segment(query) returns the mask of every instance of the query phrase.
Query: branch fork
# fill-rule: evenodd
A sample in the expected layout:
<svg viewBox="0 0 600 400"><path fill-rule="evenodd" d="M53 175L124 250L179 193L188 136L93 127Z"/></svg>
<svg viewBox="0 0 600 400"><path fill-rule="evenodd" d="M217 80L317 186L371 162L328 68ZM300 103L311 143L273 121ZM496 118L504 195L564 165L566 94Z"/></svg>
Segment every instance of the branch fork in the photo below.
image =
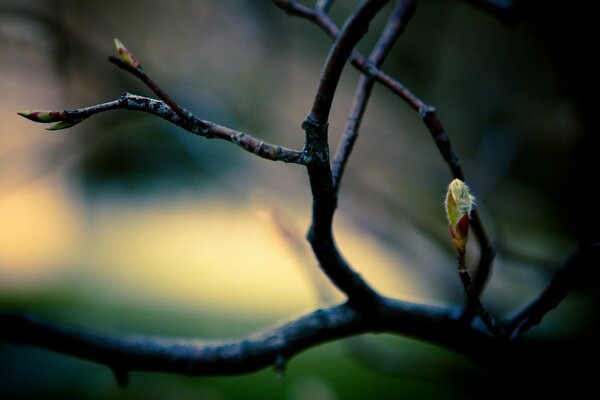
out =
<svg viewBox="0 0 600 400"><path fill-rule="evenodd" d="M386 25L372 53L366 58L354 49L367 30L370 22L386 4L387 0L363 0L340 30L327 14L334 1L316 0L314 8L289 0L274 0L275 4L291 15L302 17L316 24L334 40L322 72L312 105L302 125L305 135L305 147L300 151L265 142L251 135L201 119L177 103L149 77L134 54L115 38L118 57L109 57L110 62L139 78L159 99L124 93L115 100L73 110L19 112L21 116L36 122L53 124L48 130L58 130L73 127L95 114L118 109L141 111L161 118L199 136L229 141L244 150L265 159L306 166L313 201L312 218L307 238L324 273L347 298L344 303L317 310L275 328L241 339L220 343L134 336L113 336L65 326L18 313L0 311L0 339L13 343L37 346L100 363L111 368L120 384L126 384L129 370L157 371L188 375L231 375L248 373L271 365L280 374L291 357L309 348L326 342L369 332L386 332L414 337L455 350L482 364L507 359L515 354L515 342L559 303L568 293L576 276L584 269L600 260L600 244L583 248L573 255L540 296L505 323L497 323L479 299L490 273L494 251L465 180L460 161L434 108L421 100L402 84L381 70L383 61L415 12L415 0L397 0ZM454 178L448 189L445 204L452 242L456 250L458 270L468 301L466 309L442 308L410 303L382 296L355 271L337 247L332 226L344 170L359 134L360 125L375 81L384 85L418 112ZM332 162L329 154L328 119L342 70L348 61L362 73L341 142ZM480 254L476 276L472 279L466 265L466 247L470 228L478 242ZM478 315L484 323L483 328L470 322Z"/></svg>

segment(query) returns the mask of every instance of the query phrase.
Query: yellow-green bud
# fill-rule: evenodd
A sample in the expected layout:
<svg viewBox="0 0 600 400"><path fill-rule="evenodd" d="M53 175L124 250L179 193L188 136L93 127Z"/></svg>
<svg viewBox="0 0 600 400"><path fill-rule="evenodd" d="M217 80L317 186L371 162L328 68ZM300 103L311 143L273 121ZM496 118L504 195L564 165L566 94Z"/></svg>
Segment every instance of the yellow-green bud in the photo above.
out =
<svg viewBox="0 0 600 400"><path fill-rule="evenodd" d="M114 40L115 46L117 50L119 57L127 64L132 68L137 69L141 67L140 63L138 61L135 57L123 44L119 39L115 37Z"/></svg>
<svg viewBox="0 0 600 400"><path fill-rule="evenodd" d="M446 213L449 225L449 229L455 246L458 251L464 251L468 240L469 216L475 205L475 197L470 193L469 189L465 183L458 179L454 179L450 184L447 191L445 202Z"/></svg>

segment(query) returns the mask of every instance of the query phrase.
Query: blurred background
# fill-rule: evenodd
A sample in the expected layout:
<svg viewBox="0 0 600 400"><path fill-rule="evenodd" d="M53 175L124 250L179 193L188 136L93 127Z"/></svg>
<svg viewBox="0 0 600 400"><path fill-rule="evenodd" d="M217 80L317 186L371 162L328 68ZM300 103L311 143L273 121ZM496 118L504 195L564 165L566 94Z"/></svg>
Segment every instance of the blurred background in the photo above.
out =
<svg viewBox="0 0 600 400"><path fill-rule="evenodd" d="M138 80L106 62L116 35L138 57L147 72L172 98L201 117L287 147L303 148L301 123L308 111L331 42L315 25L286 15L268 1L31 1L0 0L0 308L32 312L50 319L102 331L210 338L236 338L343 299L321 276L307 247L295 245L309 226L311 198L304 168L260 159L228 143L199 138L150 115L123 110L100 114L69 130L52 133L16 115L18 110L75 108L112 100L125 91L153 96ZM591 12L529 2L523 23L510 27L462 1L419 1L417 12L383 68L437 108L462 162L484 220L499 250L494 273L483 299L495 315L507 317L545 287L554 272L579 245L598 240L597 139L593 128L597 63L591 59ZM42 350L0 344L0 398L104 398L309 399L386 398L398 393L414 398L474 396L493 379L457 354L411 339L369 335L311 349L291 361L282 380L271 370L234 378L192 378L134 372L127 388L118 388L109 369ZM464 300L442 206L444 192L451 178L429 134L414 111L382 87L376 87L343 182L335 229L341 250L357 270L382 293L410 301L459 306ZM528 336L558 357L586 352L597 323L596 271ZM336 95L330 126L330 146L336 149L359 74L347 67ZM358 48L368 54L387 18L388 5ZM340 26L356 2L340 0L331 11ZM475 259L476 245L468 252Z"/></svg>

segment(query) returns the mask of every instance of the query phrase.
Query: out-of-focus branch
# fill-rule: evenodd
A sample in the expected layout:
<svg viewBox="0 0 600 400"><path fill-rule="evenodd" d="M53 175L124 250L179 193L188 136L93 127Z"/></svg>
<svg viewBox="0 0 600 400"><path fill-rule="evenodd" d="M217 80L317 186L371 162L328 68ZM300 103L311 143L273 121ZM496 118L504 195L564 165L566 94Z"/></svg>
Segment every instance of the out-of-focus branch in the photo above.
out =
<svg viewBox="0 0 600 400"><path fill-rule="evenodd" d="M373 77L363 74L360 77L343 136L339 144L332 166L332 170L335 189L339 191L341 181L346 164L359 134L359 130L374 84ZM414 0L398 0L378 41L369 58L368 62L376 68L380 68L385 58L402 32L415 11L415 5Z"/></svg>
<svg viewBox="0 0 600 400"><path fill-rule="evenodd" d="M385 299L385 313L371 315L359 312L347 303L315 311L273 329L241 339L221 342L139 336L118 336L92 332L47 321L36 317L10 312L0 311L0 339L11 343L39 347L106 365L125 381L128 371L152 371L194 376L236 375L256 371L272 365L279 369L285 367L285 362L295 355L311 347L338 339L368 332L388 332L417 337L439 345L445 346L481 362L486 362L483 356L498 352L498 343L479 329L461 324L456 318L457 313L452 310Z"/></svg>
<svg viewBox="0 0 600 400"><path fill-rule="evenodd" d="M509 26L513 26L517 24L521 17L521 4L522 0L461 0L478 7L494 16L501 22Z"/></svg>
<svg viewBox="0 0 600 400"><path fill-rule="evenodd" d="M540 323L544 316L559 305L572 289L576 281L581 278L584 272L594 267L598 268L600 265L600 242L592 245L582 248L573 254L567 262L555 274L548 286L539 296L527 306L515 315L509 322L505 324L505 330L511 339L516 339L525 333L532 327Z"/></svg>
<svg viewBox="0 0 600 400"><path fill-rule="evenodd" d="M157 116L181 127L192 133L209 139L216 138L228 141L235 144L245 150L265 159L298 164L304 164L304 154L299 151L267 143L248 134L230 129L212 122L203 120L191 115L185 120L168 105L163 101L136 95L125 93L116 100L78 109L58 111L36 111L22 112L18 114L35 122L48 123L56 123L49 129L53 130L69 128L96 114L117 109L125 109L145 112Z"/></svg>
<svg viewBox="0 0 600 400"><path fill-rule="evenodd" d="M373 77L377 81L402 98L414 109L418 111L427 105L417 97L401 83L370 64L366 58L357 51L354 50L350 59L351 64L356 68L363 73ZM304 18L314 23L327 33L332 39L336 39L341 31L326 13L318 9L314 9L310 8L291 0L273 0L276 5L290 15Z"/></svg>
<svg viewBox="0 0 600 400"><path fill-rule="evenodd" d="M315 7L319 10L323 12L327 13L333 4L335 0L316 0Z"/></svg>
<svg viewBox="0 0 600 400"><path fill-rule="evenodd" d="M280 209L273 204L269 208L270 221L274 228L285 244L291 251L299 263L301 272L306 278L308 284L314 291L319 304L333 304L335 299L335 289L321 272L318 267L313 268L311 265L315 262L312 252L308 246L300 228L294 225L292 219Z"/></svg>
<svg viewBox="0 0 600 400"><path fill-rule="evenodd" d="M355 50L352 54L350 61L362 73L372 77L408 103L414 110L418 111L424 123L430 132L444 160L448 165L454 178L465 180L460 161L453 149L448 135L436 112L435 108L425 103L399 82L369 63L367 59ZM474 210L470 221L480 248L480 254L473 286L474 292L480 294L490 276L492 263L495 256L495 251L484 226L478 211ZM291 15L306 18L320 27L332 38L337 38L339 34L339 29L327 14L317 9L311 9L289 0L285 1L275 0L275 4ZM468 314L475 315L469 311Z"/></svg>
<svg viewBox="0 0 600 400"><path fill-rule="evenodd" d="M337 206L337 196L334 186L330 163L327 131L328 119L334 96L342 71L356 44L366 32L372 19L388 0L368 0L363 2L348 18L330 51L324 66L310 112L302 126L306 134L305 149L306 163L313 200L312 223L307 236L321 267L325 273L338 288L347 295L351 302L358 307L368 308L379 304L379 295L352 268L337 249L332 230L333 215Z"/></svg>
<svg viewBox="0 0 600 400"><path fill-rule="evenodd" d="M110 62L131 73L148 86L162 101L140 96L124 93L118 100L78 109L59 111L36 111L22 112L18 114L35 122L49 123L54 121L56 124L47 129L56 130L69 128L97 113L120 108L142 111L158 116L181 127L194 134L208 138L218 138L234 143L245 150L265 159L290 163L305 164L304 153L277 145L270 144L246 134L197 118L194 114L182 107L161 89L146 73L137 59L119 40L115 38L115 45L120 58L109 57Z"/></svg>

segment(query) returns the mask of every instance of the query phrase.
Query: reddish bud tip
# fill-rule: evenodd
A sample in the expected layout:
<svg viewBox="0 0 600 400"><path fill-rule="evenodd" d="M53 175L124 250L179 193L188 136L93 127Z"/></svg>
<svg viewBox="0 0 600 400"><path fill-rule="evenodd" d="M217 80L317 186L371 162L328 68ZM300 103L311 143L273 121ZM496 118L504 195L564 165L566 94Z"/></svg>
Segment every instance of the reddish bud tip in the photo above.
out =
<svg viewBox="0 0 600 400"><path fill-rule="evenodd" d="M46 123L59 121L65 118L65 114L64 111L51 111L35 110L37 111L32 111L18 112L17 114L35 122Z"/></svg>
<svg viewBox="0 0 600 400"><path fill-rule="evenodd" d="M118 54L121 59L132 68L137 69L141 67L140 63L138 61L134 55L127 49L119 39L115 37L114 40L115 45Z"/></svg>

